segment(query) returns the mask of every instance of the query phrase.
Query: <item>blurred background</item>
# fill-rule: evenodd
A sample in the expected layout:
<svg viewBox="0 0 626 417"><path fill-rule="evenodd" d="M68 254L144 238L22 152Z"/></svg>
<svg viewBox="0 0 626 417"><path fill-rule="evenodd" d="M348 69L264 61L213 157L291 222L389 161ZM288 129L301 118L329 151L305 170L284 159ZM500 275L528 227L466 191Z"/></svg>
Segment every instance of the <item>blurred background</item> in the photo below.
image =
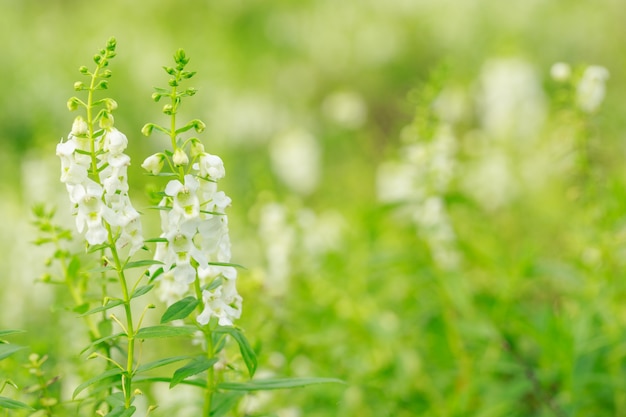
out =
<svg viewBox="0 0 626 417"><path fill-rule="evenodd" d="M618 0L532 0L509 2L490 0L215 0L144 1L0 0L0 130L1 256L0 328L27 328L25 339L39 354L64 351L60 334L81 333L55 288L37 282L49 251L29 244L36 236L29 207L42 201L57 208L59 220L73 225L54 147L69 132L74 115L65 107L81 65L91 66L91 56L115 35L118 45L108 96L117 100L116 126L129 137L130 176L136 208L146 207L151 180L139 167L145 157L167 146L157 135L146 139L139 131L146 122L163 122L160 106L150 99L154 87L166 85L167 76L160 67L171 64L174 51L182 47L191 59L189 68L198 72L191 83L200 92L183 104L181 118L205 120L208 129L201 136L207 151L222 157L228 175L219 185L234 200L229 213L234 262L244 265L238 285L245 301L242 325L259 353L262 375L339 377L348 383L257 395L245 404L246 415L307 416L541 416L626 415L626 317L624 264L626 260L626 153L624 87L626 10ZM182 389L159 412L190 415L175 398L186 399ZM157 219L150 211L143 226L157 235ZM582 86L590 78L595 102L589 103Z"/></svg>

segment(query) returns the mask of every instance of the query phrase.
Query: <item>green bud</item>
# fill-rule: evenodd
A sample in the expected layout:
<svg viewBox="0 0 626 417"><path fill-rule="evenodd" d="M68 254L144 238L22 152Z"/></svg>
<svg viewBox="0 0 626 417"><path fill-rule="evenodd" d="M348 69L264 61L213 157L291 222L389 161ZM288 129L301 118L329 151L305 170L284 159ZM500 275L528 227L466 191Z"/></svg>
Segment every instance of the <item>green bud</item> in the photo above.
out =
<svg viewBox="0 0 626 417"><path fill-rule="evenodd" d="M105 70L101 75L102 78L110 78L112 74L113 73L109 70Z"/></svg>
<svg viewBox="0 0 626 417"><path fill-rule="evenodd" d="M175 87L179 85L177 80L175 79L171 79L168 81L168 85L172 87Z"/></svg>
<svg viewBox="0 0 626 417"><path fill-rule="evenodd" d="M85 75L89 73L89 71L87 67L85 66L81 66L80 68L79 66L79 71L81 74L85 74Z"/></svg>
<svg viewBox="0 0 626 417"><path fill-rule="evenodd" d="M99 90L104 90L108 89L108 81L106 80L102 80L97 84L96 89Z"/></svg>
<svg viewBox="0 0 626 417"><path fill-rule="evenodd" d="M154 124L152 123L146 123L141 130L141 133L145 136L150 136L154 128Z"/></svg>
<svg viewBox="0 0 626 417"><path fill-rule="evenodd" d="M185 91L185 95L190 96L192 96L196 94L197 92L198 91L194 88L190 88Z"/></svg>
<svg viewBox="0 0 626 417"><path fill-rule="evenodd" d="M189 79L193 77L196 73L195 71L191 72L187 71L183 71L181 74L182 78Z"/></svg>
<svg viewBox="0 0 626 417"><path fill-rule="evenodd" d="M74 90L76 91L80 91L86 88L83 82L78 81L74 83Z"/></svg>
<svg viewBox="0 0 626 417"><path fill-rule="evenodd" d="M190 140L191 144L190 153L191 157L194 158L205 153L205 149L202 143L196 138L191 138Z"/></svg>
<svg viewBox="0 0 626 417"><path fill-rule="evenodd" d="M93 59L95 63L99 65L102 59L103 58L99 55L98 54L94 55Z"/></svg>
<svg viewBox="0 0 626 417"><path fill-rule="evenodd" d="M152 94L152 99L156 102L157 102L161 99L162 95L159 93L156 92Z"/></svg>
<svg viewBox="0 0 626 417"><path fill-rule="evenodd" d="M72 97L68 100L67 105L67 106L70 111L74 111L77 110L80 103L80 100L76 97Z"/></svg>
<svg viewBox="0 0 626 417"><path fill-rule="evenodd" d="M107 50L112 51L114 51L116 47L116 38L114 37L110 37L107 43Z"/></svg>
<svg viewBox="0 0 626 417"><path fill-rule="evenodd" d="M194 127L196 131L196 132L200 133L204 131L206 127L205 123L198 119L194 119L196 120L193 120Z"/></svg>
<svg viewBox="0 0 626 417"><path fill-rule="evenodd" d="M176 74L176 70L175 69L170 67L166 67L164 66L163 68L166 72L167 73L172 76Z"/></svg>
<svg viewBox="0 0 626 417"><path fill-rule="evenodd" d="M162 112L167 115L172 115L174 110L172 105L171 104L168 104L164 105Z"/></svg>
<svg viewBox="0 0 626 417"><path fill-rule="evenodd" d="M106 98L105 100L104 98L104 102L108 112L112 112L113 110L117 109L118 105L116 101L115 100L110 98Z"/></svg>
<svg viewBox="0 0 626 417"><path fill-rule="evenodd" d="M183 49L178 49L174 55L174 59L177 64L182 64L182 66L186 65L188 63L189 59L187 58L185 53Z"/></svg>
<svg viewBox="0 0 626 417"><path fill-rule="evenodd" d="M108 129L114 126L114 118L112 114L104 110L103 110L98 114L99 118L99 124L100 128L104 129Z"/></svg>

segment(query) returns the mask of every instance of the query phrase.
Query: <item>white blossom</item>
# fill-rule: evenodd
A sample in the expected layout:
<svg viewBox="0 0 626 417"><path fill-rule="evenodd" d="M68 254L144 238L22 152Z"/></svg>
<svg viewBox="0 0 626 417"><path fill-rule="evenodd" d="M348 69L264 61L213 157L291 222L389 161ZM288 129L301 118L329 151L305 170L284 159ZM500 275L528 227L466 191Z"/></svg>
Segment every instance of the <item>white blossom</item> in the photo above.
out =
<svg viewBox="0 0 626 417"><path fill-rule="evenodd" d="M113 127L109 128L104 134L91 139L87 137L88 125L81 117L77 117L74 121L68 140L57 145L56 153L61 160L61 181L66 184L71 202L75 205L76 225L79 233L85 232L86 241L92 245L104 243L110 235L104 223L112 227L112 236L117 236L116 244L118 248L129 246L130 255L143 246L143 240L138 212L133 207L128 194L127 168L130 164L130 158L124 154L128 141L125 135ZM90 178L90 171L96 167L98 171L95 178Z"/></svg>
<svg viewBox="0 0 626 417"><path fill-rule="evenodd" d="M182 180L178 179L169 181L165 188L165 196L159 204L162 232L160 236L164 241L157 243L154 259L164 264L150 267L150 271L154 274L159 268L163 268L163 273L157 277L159 295L162 300L170 304L182 298L185 294L192 293L191 286L196 279L204 289L202 300L204 306L203 311L196 319L201 324L206 324L215 317L222 326L232 325L234 320L240 317L242 300L236 290L237 270L226 264L230 263L231 257L228 221L225 210L231 203L231 199L223 192L218 190L216 181L224 177L225 173L222 160L217 156L203 152L203 148L196 146L197 158L190 171ZM143 167L148 170L159 171L161 162L157 153L144 161Z"/></svg>

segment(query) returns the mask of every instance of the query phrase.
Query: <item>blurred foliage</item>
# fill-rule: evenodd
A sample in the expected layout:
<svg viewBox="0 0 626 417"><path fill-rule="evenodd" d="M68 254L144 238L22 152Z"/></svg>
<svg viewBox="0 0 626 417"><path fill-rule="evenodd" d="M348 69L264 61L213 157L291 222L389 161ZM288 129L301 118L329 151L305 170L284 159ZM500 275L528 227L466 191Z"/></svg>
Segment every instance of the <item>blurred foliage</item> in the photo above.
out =
<svg viewBox="0 0 626 417"><path fill-rule="evenodd" d="M72 328L74 316L63 309L64 296L34 282L44 255L28 245L27 206L42 200L66 208L53 147L69 130L73 116L65 107L80 62L109 36L116 36L119 46L109 93L118 103L116 125L130 137L131 175L139 199L150 189L137 161L163 147L140 135L140 128L160 110L149 98L174 50L185 47L199 92L182 110L184 117L207 120L206 149L224 159L227 175L222 186L233 200L230 222L234 261L247 267L240 278L245 313L240 323L260 353L260 372L289 376L330 376L345 379L349 386L323 386L261 395L249 403L250 415L309 416L573 416L626 414L624 271L626 251L626 186L623 89L626 64L619 39L624 38L626 10L619 1L538 0L514 2L462 0L266 1L253 0L109 2L0 0L0 76L4 90L0 98L0 164L3 226L0 328L28 329L12 339L49 359L44 366L70 393L81 358L65 358L66 344L57 335L68 334L85 344ZM462 260L459 268L442 268L431 257L432 247L417 223L406 217L407 202L386 204L377 200L377 171L385 161L399 159L412 144L433 141L443 120L433 104L448 89L461 91L463 115L454 122L456 173L442 195ZM489 63L513 61L536 77L544 119L531 129L533 139L488 133L485 111L477 99L489 83ZM574 105L571 91L550 79L550 66L560 60L580 68L593 63L610 69L606 100L597 114L583 115ZM280 138L298 131L312 137L319 152L319 179L301 190L284 177ZM500 189L500 171L475 176L496 160L514 178ZM3 368L19 386L21 368L2 362ZM515 128L527 129L534 121L521 118ZM295 134L295 145L311 143Z"/></svg>

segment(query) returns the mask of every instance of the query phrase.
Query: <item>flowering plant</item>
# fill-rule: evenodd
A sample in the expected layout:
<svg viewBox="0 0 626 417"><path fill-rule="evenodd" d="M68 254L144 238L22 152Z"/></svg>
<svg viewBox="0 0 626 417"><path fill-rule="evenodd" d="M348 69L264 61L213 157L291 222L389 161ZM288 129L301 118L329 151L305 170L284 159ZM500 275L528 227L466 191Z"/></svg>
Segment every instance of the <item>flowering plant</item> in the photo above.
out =
<svg viewBox="0 0 626 417"><path fill-rule="evenodd" d="M75 118L69 135L56 146L56 153L61 161L61 181L66 187L77 231L86 244L86 251L72 251L75 232L53 223L54 211L38 205L34 211L40 234L37 244L53 244L56 252L47 264L58 268L44 277L44 281L66 286L75 304L73 309L84 321L89 331L90 344L82 351L102 360L100 367L74 389L70 400L50 394L48 387L58 379L45 380L42 365L47 357L33 356L29 368L41 378L36 390L42 392L35 407L48 416L70 411L112 417L130 416L143 407L143 416L153 412L159 404L140 404L146 387L165 382L172 388L180 384L198 388L203 392L197 405L205 416L223 416L230 412L247 392L295 387L338 380L326 378L269 379L246 381L236 359L228 358L228 341L234 341L248 376L252 379L257 368L256 353L242 330L234 325L242 312L242 299L236 287L238 265L231 263L231 249L226 210L232 200L218 188L218 181L226 175L221 157L207 152L198 137L183 138L190 132L201 133L206 127L200 119L193 119L180 127L177 118L183 101L197 92L181 85L196 74L186 69L189 59L182 49L174 54L174 67L164 67L170 77L167 88L157 88L152 97L154 101L167 100L162 111L169 120L168 127L155 123L146 123L141 132L147 136L159 131L170 139L171 148L147 157L141 165L151 176L168 178L168 183L156 193L159 203L153 206L160 214L161 232L159 237L144 239L141 215L131 202L128 171L132 159L125 153L129 141L127 136L116 128L113 113L118 107L115 99L98 97L108 86L112 73L108 66L116 54L116 42L113 37L94 57L94 70L82 66L79 70L89 81L77 81L73 88L87 98L71 97L67 104L71 111L81 110L82 114ZM186 338L188 354L162 357L146 362L147 339ZM154 319L147 313L156 306L148 301L139 315L136 306L152 292L167 306L157 325L145 325ZM0 396L0 408L31 409L30 405ZM20 349L18 345L0 345L0 360ZM184 363L172 372L163 373L167 366Z"/></svg>

